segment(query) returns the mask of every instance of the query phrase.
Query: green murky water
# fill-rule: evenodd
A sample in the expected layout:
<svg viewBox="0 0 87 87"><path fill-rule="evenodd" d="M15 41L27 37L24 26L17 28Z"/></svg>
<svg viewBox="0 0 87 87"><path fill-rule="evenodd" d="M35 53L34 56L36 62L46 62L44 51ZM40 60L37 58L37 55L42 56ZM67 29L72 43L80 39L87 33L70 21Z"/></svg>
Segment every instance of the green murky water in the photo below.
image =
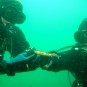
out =
<svg viewBox="0 0 87 87"><path fill-rule="evenodd" d="M73 36L74 32L77 30L79 25L83 19L87 17L87 1L85 0L21 0L22 3L24 7L24 13L25 13L27 18L25 22L21 25L18 25L23 31L26 37L26 38L29 42L32 48L33 47L37 49L37 50L46 51L56 50L62 47L63 47L75 44L75 42ZM0 78L0 87L71 87L69 82L68 73L67 71L54 72L50 72L43 70L42 71L39 67L37 70L29 72L23 73L19 73L17 74L13 77L9 77L6 75L1 75ZM73 82L74 78L70 75L71 82ZM5 57L9 57L8 53L6 53Z"/></svg>

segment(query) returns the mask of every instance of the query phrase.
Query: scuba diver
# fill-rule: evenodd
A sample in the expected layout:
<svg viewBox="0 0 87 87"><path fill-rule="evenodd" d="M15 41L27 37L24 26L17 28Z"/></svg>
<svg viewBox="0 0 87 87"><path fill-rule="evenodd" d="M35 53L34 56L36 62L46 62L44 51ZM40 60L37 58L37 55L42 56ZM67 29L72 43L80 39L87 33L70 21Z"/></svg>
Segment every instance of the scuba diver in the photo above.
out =
<svg viewBox="0 0 87 87"><path fill-rule="evenodd" d="M52 51L47 53L31 49L27 52L28 59L25 63L27 64L27 70L25 71L31 71L37 69L39 67L43 69L44 70L46 70L56 72L63 70L67 70L71 72L72 74L76 79L72 85L72 87L87 87L87 18L85 18L80 25L78 29L79 30L75 32L74 35L75 40L77 43L71 47L72 48L66 51L60 52L59 51L61 50L56 51ZM19 69L16 68L17 66L13 69L15 69L15 72L19 72ZM13 65L14 67L17 64L19 64L15 62ZM33 55L35 56L32 56Z"/></svg>
<svg viewBox="0 0 87 87"><path fill-rule="evenodd" d="M31 70L29 71L37 69L39 67L40 67L45 70L56 72L63 70L67 70L71 72L72 74L76 79L72 85L72 87L87 87L87 18L85 18L80 25L78 29L79 30L75 32L74 35L75 40L77 43L73 46L71 47L70 45L71 49L67 50L68 51L58 52L61 50L55 51L53 51L46 53L35 50L31 50L27 52L27 55L28 57L34 54L35 56L36 54L36 58L34 55L34 57L30 57L28 60L28 70Z"/></svg>
<svg viewBox="0 0 87 87"><path fill-rule="evenodd" d="M72 85L72 87L87 87L87 51L87 19L83 20L83 21L80 25L77 32L75 32L74 37L77 43L73 46L72 47L70 50L62 52L52 51L47 53L35 50L36 49L31 49L29 43L27 42L25 37L23 33L15 24L21 24L25 21L26 17L23 12L23 8L21 3L17 0L0 0L0 74L6 74L9 76L13 76L16 74L14 73L19 73L24 72L31 71L35 70L40 67L45 70L56 72L63 70L68 70L75 76L76 80ZM4 53L5 51L9 51L11 55L11 58L7 60L4 59Z"/></svg>
<svg viewBox="0 0 87 87"><path fill-rule="evenodd" d="M10 55L11 53L11 58L15 58L18 54L22 53L30 47L29 43L27 42L23 33L21 29L18 29L20 28L15 25L16 24L21 24L25 21L26 17L24 13L23 12L23 7L21 3L17 0L0 0L0 72L1 74L6 73L9 75L13 75L12 72L10 72L8 71L6 65L7 67L7 64L5 60L4 59L4 55L5 51L9 51ZM21 54L21 58L22 56L23 55L25 54ZM10 69L9 65L8 68L9 69ZM23 57L24 59L24 56Z"/></svg>

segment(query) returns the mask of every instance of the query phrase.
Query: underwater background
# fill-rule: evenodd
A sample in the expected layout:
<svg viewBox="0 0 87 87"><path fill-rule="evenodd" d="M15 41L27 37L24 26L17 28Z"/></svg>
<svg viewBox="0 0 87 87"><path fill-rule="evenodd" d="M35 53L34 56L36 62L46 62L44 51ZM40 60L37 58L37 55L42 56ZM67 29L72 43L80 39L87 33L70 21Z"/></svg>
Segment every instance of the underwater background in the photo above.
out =
<svg viewBox="0 0 87 87"><path fill-rule="evenodd" d="M21 28L24 33L27 40L30 44L32 48L33 47L38 50L48 52L53 50L57 50L63 47L74 45L76 43L73 36L75 31L77 31L80 24L84 18L87 18L87 0L20 0L24 7L24 12L26 15L26 20L23 24L19 25L16 26L19 26ZM0 75L0 87L71 87L70 85L69 78L72 84L73 80L74 82L74 78L70 73L68 77L68 71L64 71L54 72L43 70L39 68L37 70L28 72L21 73L17 73L14 77L10 77L6 75ZM9 58L10 56L8 52L6 52L5 57L5 58Z"/></svg>

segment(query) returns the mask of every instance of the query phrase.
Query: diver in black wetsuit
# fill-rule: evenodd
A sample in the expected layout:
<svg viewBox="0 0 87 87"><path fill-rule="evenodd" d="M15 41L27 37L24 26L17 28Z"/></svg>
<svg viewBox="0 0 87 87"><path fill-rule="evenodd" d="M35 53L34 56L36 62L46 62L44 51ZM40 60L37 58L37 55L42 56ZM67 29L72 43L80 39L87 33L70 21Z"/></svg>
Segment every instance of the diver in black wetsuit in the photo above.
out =
<svg viewBox="0 0 87 87"><path fill-rule="evenodd" d="M29 58L27 63L28 65L27 69L30 71L33 70L38 69L36 68L40 67L45 70L56 72L63 70L68 70L75 76L76 80L72 85L72 87L87 87L87 19L85 19L85 21L84 19L82 23L81 23L77 32L75 32L74 37L77 42L77 44L73 46L72 47L70 50L62 52L59 53L55 51L47 53L42 52L34 50L29 51L29 54L27 54L28 56L32 54L35 54L36 56L37 57L33 57ZM16 69L18 70L17 67Z"/></svg>
<svg viewBox="0 0 87 87"><path fill-rule="evenodd" d="M9 75L14 75L14 73L10 72L9 71L10 67L8 66L7 68L7 64L5 60L4 62L4 53L5 51L9 51L11 55L12 58L15 58L18 54L22 53L30 47L29 43L27 42L23 33L21 29L20 29L14 24L21 24L25 21L26 17L24 13L23 12L23 7L21 3L17 0L0 0L0 73L7 73Z"/></svg>

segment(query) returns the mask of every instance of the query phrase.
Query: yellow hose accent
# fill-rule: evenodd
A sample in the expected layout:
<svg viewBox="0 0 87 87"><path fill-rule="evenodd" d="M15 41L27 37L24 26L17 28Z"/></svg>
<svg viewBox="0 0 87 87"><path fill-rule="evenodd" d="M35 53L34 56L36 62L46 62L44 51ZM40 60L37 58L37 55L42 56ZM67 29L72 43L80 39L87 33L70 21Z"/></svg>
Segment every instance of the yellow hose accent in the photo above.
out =
<svg viewBox="0 0 87 87"><path fill-rule="evenodd" d="M49 53L38 51L35 50L34 53L45 56L59 56L57 54L53 53Z"/></svg>
<svg viewBox="0 0 87 87"><path fill-rule="evenodd" d="M39 55L46 56L59 56L57 54L53 53L42 52L40 51L34 50L34 53ZM27 52L31 50L32 49L28 49L28 50L25 51Z"/></svg>

